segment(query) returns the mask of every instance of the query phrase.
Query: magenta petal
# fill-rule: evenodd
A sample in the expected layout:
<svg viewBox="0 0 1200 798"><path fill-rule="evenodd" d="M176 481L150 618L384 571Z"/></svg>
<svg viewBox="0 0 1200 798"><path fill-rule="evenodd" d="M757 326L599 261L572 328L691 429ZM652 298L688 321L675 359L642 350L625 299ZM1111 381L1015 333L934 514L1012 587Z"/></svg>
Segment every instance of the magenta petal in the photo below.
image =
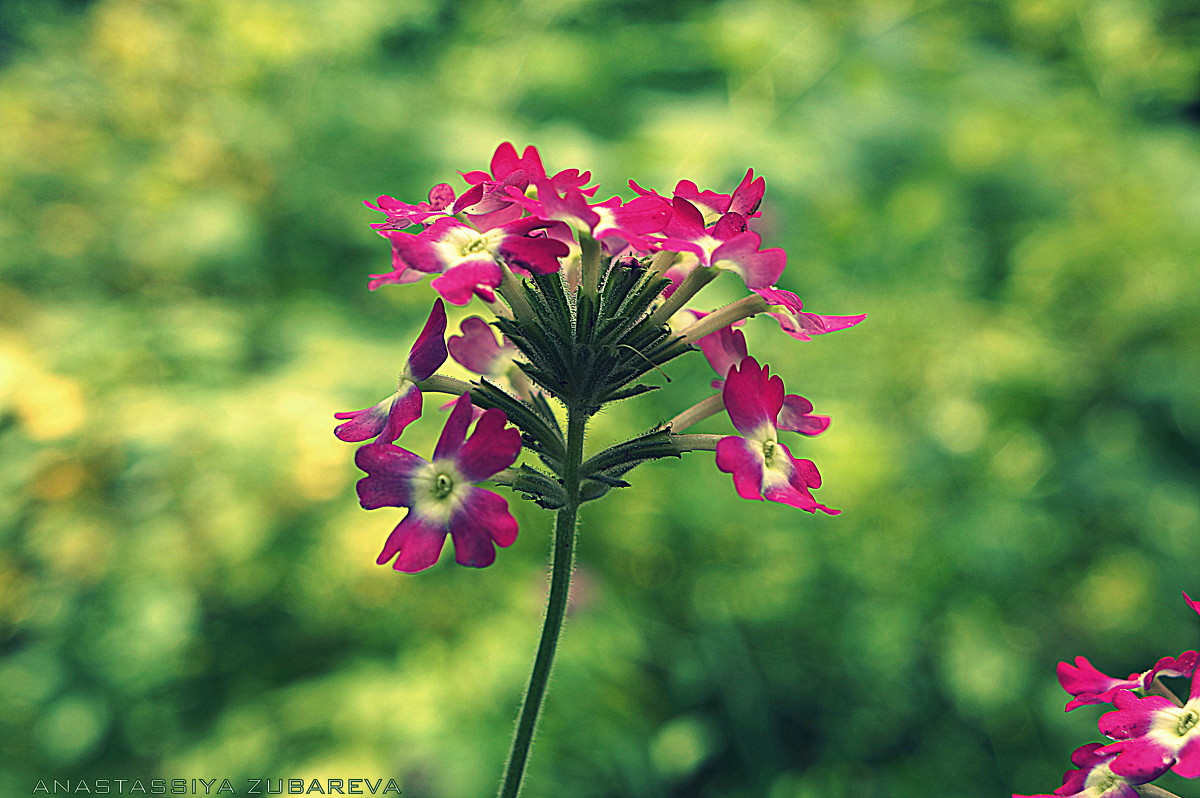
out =
<svg viewBox="0 0 1200 798"><path fill-rule="evenodd" d="M448 342L449 354L461 365L476 374L487 375L492 372L492 365L502 350L490 325L481 317L473 316L464 320L460 325L461 335L451 336Z"/></svg>
<svg viewBox="0 0 1200 798"><path fill-rule="evenodd" d="M507 236L500 245L499 252L506 262L539 274L550 274L558 271L561 266L559 259L569 254L569 247L562 242L551 238L535 238L520 236Z"/></svg>
<svg viewBox="0 0 1200 798"><path fill-rule="evenodd" d="M434 208L440 209L444 209L454 201L455 197L455 192L449 184L441 183L432 187L428 195L430 205Z"/></svg>
<svg viewBox="0 0 1200 798"><path fill-rule="evenodd" d="M719 470L732 475L736 492L742 499L762 500L763 463L761 455L750 442L743 438L735 436L727 436L718 441L716 451L716 464Z"/></svg>
<svg viewBox="0 0 1200 798"><path fill-rule="evenodd" d="M420 418L422 413L423 395L414 383L406 382L397 394L391 405L385 427L376 440L377 443L391 443L399 438L408 425Z"/></svg>
<svg viewBox="0 0 1200 798"><path fill-rule="evenodd" d="M809 341L813 335L820 335L852 327L865 319L867 315L847 316L827 316L804 312L794 313L796 314L771 312L767 314L776 320L784 332L795 339L803 341Z"/></svg>
<svg viewBox="0 0 1200 798"><path fill-rule="evenodd" d="M1172 770L1177 774L1186 778L1200 778L1200 737L1193 734L1190 740L1185 743L1176 756L1177 761Z"/></svg>
<svg viewBox="0 0 1200 798"><path fill-rule="evenodd" d="M1193 651L1186 651L1177 657L1163 657L1149 670L1142 674L1139 685L1144 689L1148 688L1156 677L1186 677L1191 676L1195 673L1200 653Z"/></svg>
<svg viewBox="0 0 1200 798"><path fill-rule="evenodd" d="M672 216L662 232L669 238L677 238L687 240L695 240L705 235L703 214L692 203L676 195L671 202L672 210Z"/></svg>
<svg viewBox="0 0 1200 798"><path fill-rule="evenodd" d="M1096 765L1112 758L1113 754L1097 754L1098 749L1103 748L1105 744L1094 742L1080 746L1071 753L1071 762L1078 768L1091 769Z"/></svg>
<svg viewBox="0 0 1200 798"><path fill-rule="evenodd" d="M754 289L754 291L770 304L782 306L790 313L799 313L803 307L803 303L795 293L772 286L770 287Z"/></svg>
<svg viewBox="0 0 1200 798"><path fill-rule="evenodd" d="M749 289L764 289L773 286L786 267L786 252L778 248L759 250L761 239L755 232L747 231L735 235L727 240L714 250L710 258L710 264L714 267L736 271L744 280Z"/></svg>
<svg viewBox="0 0 1200 798"><path fill-rule="evenodd" d="M392 242L394 271L402 271L406 268L428 273L440 272L444 265L433 246L428 234L435 229L444 229L443 220L440 220L420 234L412 234L399 231L384 231L383 234ZM456 223L458 220L447 220Z"/></svg>
<svg viewBox="0 0 1200 798"><path fill-rule="evenodd" d="M1124 777L1135 783L1145 783L1154 779L1166 772L1175 761L1174 753L1160 743L1146 736L1121 743L1117 757L1108 766L1116 774ZM1116 743L1101 750L1111 750L1117 747Z"/></svg>
<svg viewBox="0 0 1200 798"><path fill-rule="evenodd" d="M860 323L866 318L866 314L843 316L821 315L809 313L803 313L798 315L807 316L811 320L819 320L819 323L822 328L821 333L827 333L847 329Z"/></svg>
<svg viewBox="0 0 1200 798"><path fill-rule="evenodd" d="M441 299L437 299L423 328L412 348L408 360L408 374L414 382L426 379L437 371L447 358L447 347L445 341L445 335L447 320L444 304Z"/></svg>
<svg viewBox="0 0 1200 798"><path fill-rule="evenodd" d="M467 304L476 293L487 302L495 301L494 289L499 285L502 279L500 268L492 258L486 257L463 261L432 281L431 285L441 296L454 305L462 306Z"/></svg>
<svg viewBox="0 0 1200 798"><path fill-rule="evenodd" d="M819 505L807 490L798 490L792 485L788 483L780 483L768 486L762 493L765 499L809 512L814 513L819 509L832 515L839 512Z"/></svg>
<svg viewBox="0 0 1200 798"><path fill-rule="evenodd" d="M491 407L480 417L471 436L458 452L457 459L458 467L464 478L471 483L477 483L489 478L501 470L512 465L521 449L521 433L515 428L505 428L507 419L503 411Z"/></svg>
<svg viewBox="0 0 1200 798"><path fill-rule="evenodd" d="M395 394L370 407L356 411L335 413L334 418L339 419L349 419L335 428L334 433L337 438L346 442L360 442L376 436L383 430L387 423L388 417L388 412Z"/></svg>
<svg viewBox="0 0 1200 798"><path fill-rule="evenodd" d="M377 560L377 564L385 564L399 552L399 556L393 565L394 570L410 573L414 573L428 568L437 562L444 544L446 531L442 525L425 521L410 511L389 536Z"/></svg>
<svg viewBox="0 0 1200 798"><path fill-rule="evenodd" d="M450 532L454 541L456 562L464 566L485 567L493 563L496 557L493 543L505 548L514 542L518 534L518 524L509 511L506 500L493 492L474 487L451 519Z"/></svg>
<svg viewBox="0 0 1200 798"><path fill-rule="evenodd" d="M712 367L723 379L732 367L742 362L747 356L747 347L744 334L730 325L722 328L699 339L696 343Z"/></svg>
<svg viewBox="0 0 1200 798"><path fill-rule="evenodd" d="M765 180L761 177L753 178L753 169L749 169L731 196L727 210L748 217L752 215L758 210L765 192Z"/></svg>
<svg viewBox="0 0 1200 798"><path fill-rule="evenodd" d="M785 445L779 444L776 456L787 456L791 462L792 470L787 483L780 483L767 486L762 493L766 499L814 513L819 510L831 515L840 514L839 510L832 509L818 503L810 493L810 489L820 487L821 479L815 465L810 461L793 457Z"/></svg>
<svg viewBox="0 0 1200 798"><path fill-rule="evenodd" d="M770 376L768 366L760 366L754 358L747 356L739 365L728 372L722 395L725 406L733 424L744 435L754 435L760 432L765 425L773 429L775 420L783 404L784 388L782 380L777 376Z"/></svg>
<svg viewBox="0 0 1200 798"><path fill-rule="evenodd" d="M815 415L811 413L813 406L807 399L798 395L790 394L785 395L783 405L776 422L776 429L796 432L810 437L822 434L829 426L832 420L827 416Z"/></svg>
<svg viewBox="0 0 1200 798"><path fill-rule="evenodd" d="M621 230L641 235L660 232L667 223L671 215L671 205L664 200L654 197L638 197L621 206L619 212L615 214Z"/></svg>
<svg viewBox="0 0 1200 798"><path fill-rule="evenodd" d="M493 541L500 547L508 547L514 543L518 535L518 524L509 511L506 499L491 491L476 487L464 502L463 509L471 514L488 532Z"/></svg>
<svg viewBox="0 0 1200 798"><path fill-rule="evenodd" d="M355 458L356 466L369 475L359 480L356 487L360 502L364 509L376 509L387 506L404 507L411 505L411 478L415 471L425 464L423 458L402 448L389 444L369 444L358 449Z"/></svg>
<svg viewBox="0 0 1200 798"><path fill-rule="evenodd" d="M1174 704L1167 698L1160 696L1150 696L1139 699L1127 690L1117 690L1113 697L1113 704L1118 708L1103 715L1099 720L1099 730L1108 737L1115 739L1129 739L1139 737L1146 734L1152 726L1156 712L1162 709L1173 708Z"/></svg>
<svg viewBox="0 0 1200 798"><path fill-rule="evenodd" d="M435 449L433 460L438 461L448 459L456 459L463 445L468 427L471 422L473 405L469 393L464 393L455 402L452 410L444 426Z"/></svg>
<svg viewBox="0 0 1200 798"><path fill-rule="evenodd" d="M737 213L724 213L710 229L713 236L722 241L726 241L741 233L747 232L747 224L746 219ZM759 246L756 242L755 247Z"/></svg>
<svg viewBox="0 0 1200 798"><path fill-rule="evenodd" d="M1191 599L1187 592L1183 592L1182 594L1185 601L1189 607L1199 614L1200 614L1200 600L1195 600Z"/></svg>
<svg viewBox="0 0 1200 798"><path fill-rule="evenodd" d="M1094 667L1085 656L1077 656L1074 663L1060 662L1057 666L1057 675L1061 685L1069 694L1078 696L1083 693L1098 693L1119 687L1130 689L1139 685L1135 676L1127 680L1116 679L1105 674Z"/></svg>

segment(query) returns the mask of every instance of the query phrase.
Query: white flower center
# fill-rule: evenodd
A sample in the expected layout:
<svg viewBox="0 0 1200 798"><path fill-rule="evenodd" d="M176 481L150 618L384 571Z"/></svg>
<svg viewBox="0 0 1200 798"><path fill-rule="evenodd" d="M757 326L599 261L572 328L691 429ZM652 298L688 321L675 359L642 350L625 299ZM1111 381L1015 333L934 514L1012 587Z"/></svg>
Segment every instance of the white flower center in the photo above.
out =
<svg viewBox="0 0 1200 798"><path fill-rule="evenodd" d="M503 234L497 231L482 233L467 227L454 227L447 231L446 235L434 245L441 259L447 264L447 268L452 267L465 260L477 258L481 255L489 255L494 257Z"/></svg>
<svg viewBox="0 0 1200 798"><path fill-rule="evenodd" d="M1086 778L1084 794L1098 798L1103 798L1107 793L1115 788L1119 788L1127 783L1123 777L1113 773L1108 766L1102 764L1093 768Z"/></svg>
<svg viewBox="0 0 1200 798"><path fill-rule="evenodd" d="M773 425L765 424L746 438L755 445L763 464L763 487L787 483L791 476L793 468L790 460L783 451L777 441L777 434Z"/></svg>
<svg viewBox="0 0 1200 798"><path fill-rule="evenodd" d="M465 481L452 461L442 460L424 465L411 477L412 497L412 508L421 518L445 524L460 506L471 488L470 484Z"/></svg>
<svg viewBox="0 0 1200 798"><path fill-rule="evenodd" d="M1200 721L1200 713L1197 709L1186 706L1179 712L1175 732L1181 737L1185 736L1195 728Z"/></svg>

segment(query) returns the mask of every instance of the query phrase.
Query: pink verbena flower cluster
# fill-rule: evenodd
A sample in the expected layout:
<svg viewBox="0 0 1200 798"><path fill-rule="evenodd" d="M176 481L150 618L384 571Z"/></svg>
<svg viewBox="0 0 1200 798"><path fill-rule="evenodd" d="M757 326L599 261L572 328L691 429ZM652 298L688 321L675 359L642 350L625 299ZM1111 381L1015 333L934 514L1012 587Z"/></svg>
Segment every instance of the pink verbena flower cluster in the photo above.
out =
<svg viewBox="0 0 1200 798"><path fill-rule="evenodd" d="M1051 796L1082 798L1134 798L1145 791L1140 789L1169 771L1187 778L1200 778L1200 675L1196 675L1200 652L1189 650L1176 657L1164 657L1147 670L1122 679L1111 677L1096 669L1083 655L1076 658L1074 663L1060 662L1057 669L1059 681L1072 699L1065 707L1068 712L1085 705L1110 704L1115 708L1100 717L1098 730L1113 742L1087 744L1072 754L1073 769L1066 772L1062 784ZM1164 678L1192 678L1188 700L1182 700L1160 680ZM1200 603L1183 594L1186 603L1200 614ZM1052 798L1048 795L1020 796L1013 798Z"/></svg>
<svg viewBox="0 0 1200 798"><path fill-rule="evenodd" d="M830 425L806 398L785 392L782 380L748 353L742 326L757 314L773 320L788 336L801 341L858 324L864 317L811 314L796 295L777 286L788 259L783 249L765 247L751 225L759 215L766 182L749 170L729 195L702 189L685 179L667 196L629 181L634 197L596 200L590 173L571 168L550 174L534 146L520 153L509 142L498 146L487 171L464 171L462 190L441 182L416 204L383 195L367 205L387 217L373 226L391 245L391 269L372 275L368 288L418 283L428 276L438 299L400 374L396 391L371 407L339 414L338 438L357 443L375 439L360 449L355 462L368 474L358 485L363 508L406 507L410 511L388 539L379 560L407 572L433 565L448 534L461 564L484 567L494 561L494 545L511 545L518 531L504 499L475 485L484 480L508 486L547 509L577 506L627 484L622 477L640 462L701 450L715 451L717 468L731 475L738 496L834 514L811 495L822 482L815 463L795 457L778 433L818 436ZM607 404L658 388L638 380L697 347L716 371L715 393L647 432L584 458L582 438L586 420ZM394 444L421 415L424 392L458 394L431 462ZM747 291L742 298L717 309L694 305L698 293L722 272L735 273ZM459 307L476 301L495 318L468 315L447 343L444 301ZM724 411L739 435L683 434L683 429ZM436 374L449 357L477 377L468 382ZM537 459L512 467L523 448ZM472 438L465 437L472 418L478 418Z"/></svg>

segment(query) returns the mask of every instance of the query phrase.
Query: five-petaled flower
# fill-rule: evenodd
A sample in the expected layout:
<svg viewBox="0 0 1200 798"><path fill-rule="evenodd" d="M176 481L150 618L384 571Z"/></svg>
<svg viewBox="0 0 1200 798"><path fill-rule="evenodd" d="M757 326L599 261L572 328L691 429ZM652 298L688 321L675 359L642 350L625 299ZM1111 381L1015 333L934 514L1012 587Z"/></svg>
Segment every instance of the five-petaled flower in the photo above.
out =
<svg viewBox="0 0 1200 798"><path fill-rule="evenodd" d="M345 442L360 442L375 437L377 443L390 443L398 439L406 427L422 415L422 394L416 383L429 377L445 362L448 353L445 337L447 319L442 299L437 299L423 329L411 350L404 370L400 376L397 391L377 404L361 410L335 413L335 418L347 420L335 428L335 435Z"/></svg>
<svg viewBox="0 0 1200 798"><path fill-rule="evenodd" d="M536 237L529 235L554 223L531 217L516 220L496 227L481 230L451 217L442 217L418 234L386 229L383 234L391 240L393 249L393 271L374 276L369 286L372 290L386 284L413 282L426 272L440 275L431 282L432 287L448 301L456 305L466 305L475 294L487 302L495 302L495 290L502 280L501 262L529 272L551 273L560 269L558 258L567 254L569 248L561 242L544 236Z"/></svg>
<svg viewBox="0 0 1200 798"><path fill-rule="evenodd" d="M840 512L817 503L809 491L821 485L821 478L815 464L808 460L795 458L777 436L778 418L784 406L784 386L780 377L770 375L768 367L759 365L755 358L748 356L728 372L722 394L725 407L733 424L744 437L726 436L717 443L716 464L720 470L732 475L736 491L741 498L775 501L810 512L821 511L832 515Z"/></svg>
<svg viewBox="0 0 1200 798"><path fill-rule="evenodd" d="M1193 675L1189 700L1181 706L1163 695L1151 695L1139 698L1127 689L1118 689L1113 698L1115 710L1102 716L1099 725L1101 733L1118 741L1099 749L1101 753L1116 755L1111 766L1114 773L1148 781L1170 770L1187 778L1200 778L1200 677Z"/></svg>
<svg viewBox="0 0 1200 798"><path fill-rule="evenodd" d="M1051 794L1023 795L1014 795L1013 798L1137 798L1138 794L1132 785L1145 783L1145 780L1133 779L1116 773L1109 767L1116 755L1102 752L1102 743L1090 743L1079 748L1073 753L1071 759L1076 768L1065 772L1063 779L1063 784Z"/></svg>
<svg viewBox="0 0 1200 798"><path fill-rule="evenodd" d="M1163 657L1151 668L1145 672L1132 674L1126 679L1118 679L1108 676L1094 667L1085 656L1077 656L1074 663L1060 662L1057 667L1057 673L1061 686L1074 697L1065 707L1068 712L1081 706L1107 703L1111 703L1119 690L1147 690L1157 677L1189 677L1195 672L1200 655L1197 651L1187 651L1176 657Z"/></svg>
<svg viewBox="0 0 1200 798"><path fill-rule="evenodd" d="M393 569L414 574L433 565L439 557L447 534L453 539L456 563L473 567L486 567L496 560L494 544L506 548L517 538L518 526L502 496L475 486L513 464L521 448L520 432L507 426L504 412L494 408L481 414L469 439L465 436L472 419L472 404L469 394L463 394L454 406L443 429L431 462L394 444L371 444L361 447L356 454L356 465L368 474L356 484L361 506L368 510L384 507L409 507L409 512L388 537L376 562L384 564L395 558Z"/></svg>

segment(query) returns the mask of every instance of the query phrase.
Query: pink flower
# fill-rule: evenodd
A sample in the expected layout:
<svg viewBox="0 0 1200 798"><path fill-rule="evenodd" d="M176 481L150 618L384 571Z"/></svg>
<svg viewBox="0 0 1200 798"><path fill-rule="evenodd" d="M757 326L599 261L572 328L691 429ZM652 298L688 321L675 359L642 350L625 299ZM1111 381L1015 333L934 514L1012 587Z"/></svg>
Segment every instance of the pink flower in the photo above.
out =
<svg viewBox="0 0 1200 798"><path fill-rule="evenodd" d="M782 311L770 312L766 314L776 320L785 333L797 340L810 341L813 335L820 335L845 329L857 325L866 318L865 314L850 316L840 316L820 315L802 311L803 305L797 294L771 286L754 290L768 302L783 307Z"/></svg>
<svg viewBox="0 0 1200 798"><path fill-rule="evenodd" d="M624 204L618 196L593 205L579 189L571 187L565 189L562 195L548 179L533 181L537 189L537 198L533 200L514 188L509 190L510 197L537 218L562 222L572 229L586 233L603 243L607 252L615 255L631 249L644 253L656 248L656 243L643 236L662 231L671 216L671 207L659 197L639 197Z"/></svg>
<svg viewBox="0 0 1200 798"><path fill-rule="evenodd" d="M768 367L759 365L753 357L747 357L728 373L723 391L724 403L733 424L744 437L726 436L717 443L716 462L719 469L732 475L736 491L741 498L776 501L811 512L819 510L833 515L839 512L816 503L809 490L820 487L821 479L816 467L810 460L797 460L777 438L777 421L784 404L784 385L779 377L770 375Z"/></svg>
<svg viewBox="0 0 1200 798"><path fill-rule="evenodd" d="M360 442L376 436L376 443L390 443L396 440L407 426L420 417L422 409L422 395L416 383L433 375L447 358L447 347L444 339L447 321L443 301L437 299L423 329L411 350L396 392L375 405L362 410L336 413L334 418L347 420L333 430L336 436L345 442Z"/></svg>
<svg viewBox="0 0 1200 798"><path fill-rule="evenodd" d="M1132 785L1144 783L1148 780L1131 779L1114 773L1109 766L1116 755L1100 753L1102 743L1091 743L1076 749L1071 758L1077 769L1068 770L1063 777L1063 784L1051 794L1041 794L1029 796L1015 795L1012 798L1137 798L1138 794Z"/></svg>
<svg viewBox="0 0 1200 798"><path fill-rule="evenodd" d="M753 175L753 169L749 169L732 195L724 195L708 190L701 191L693 181L681 180L677 184L672 195L688 201L701 211L705 224L711 224L727 213L732 212L748 218L756 215L765 191L765 181L760 177L756 179ZM640 195L658 197L656 192L641 187L631 179L628 184Z"/></svg>
<svg viewBox="0 0 1200 798"><path fill-rule="evenodd" d="M521 218L522 208L514 203L513 194L522 195L533 181L547 181L559 190L576 189L589 196L597 189L581 189L590 178L590 173L572 169L564 170L548 178L537 148L529 145L519 157L512 143L505 142L498 146L491 160L491 173L480 171L463 173L463 178L472 185L454 205L454 212L466 214L481 230Z"/></svg>
<svg viewBox="0 0 1200 798"><path fill-rule="evenodd" d="M362 508L407 507L409 512L389 536L376 562L382 565L395 558L393 569L413 574L431 566L438 560L447 534L453 538L456 562L469 567L486 567L495 561L494 544L504 548L514 543L519 529L503 497L475 485L513 464L521 448L520 432L507 426L505 413L492 407L481 415L469 440L466 435L472 416L472 405L469 394L463 394L455 404L438 441L432 462L392 444L369 444L358 449L355 465L368 474L356 484Z"/></svg>
<svg viewBox="0 0 1200 798"><path fill-rule="evenodd" d="M1076 698L1067 704L1066 712L1084 705L1110 702L1118 689L1133 689L1141 687L1141 674L1132 674L1124 680L1108 676L1094 667L1085 656L1077 656L1073 665L1067 662L1060 662L1057 666L1057 675L1063 689Z"/></svg>
<svg viewBox="0 0 1200 798"><path fill-rule="evenodd" d="M449 353L457 362L472 372L496 381L505 376L519 350L505 338L503 345L497 341L497 337L489 324L482 317L472 316L461 322L461 335L451 336L448 341Z"/></svg>
<svg viewBox="0 0 1200 798"><path fill-rule="evenodd" d="M696 343L718 375L724 376L747 357L747 347L744 335L736 326L745 322L736 322L698 339ZM776 429L794 431L810 437L821 434L830 426L831 418L811 413L814 408L810 401L800 395L788 394L783 397L783 405L776 421ZM679 312L693 322L709 314L693 310L686 310ZM723 378L712 382L713 388L722 388L725 382Z"/></svg>
<svg viewBox="0 0 1200 798"><path fill-rule="evenodd" d="M769 288L777 282L786 265L786 252L778 248L760 250L761 240L758 234L746 229L745 218L736 213L725 213L711 228L706 228L703 216L694 204L677 196L672 202L672 216L659 245L662 249L691 253L697 259L694 267L709 267L733 271L741 276L749 289ZM691 271L685 265L683 271Z"/></svg>
<svg viewBox="0 0 1200 798"><path fill-rule="evenodd" d="M1200 777L1200 677L1193 675L1189 700L1181 707L1165 696L1154 695L1138 698L1128 690L1117 690L1112 700L1116 709L1100 717L1099 727L1101 732L1117 741L1099 749L1099 753L1116 755L1111 765L1113 772L1133 779L1152 780L1169 769L1186 778Z"/></svg>
<svg viewBox="0 0 1200 798"><path fill-rule="evenodd" d="M443 217L418 234L389 230L382 232L393 244L393 272L373 275L369 287L372 291L382 285L413 282L412 272L441 274L430 283L446 300L456 305L466 305L474 294L489 302L495 302L495 289L503 279L499 261L533 272L550 273L559 270L559 257L567 254L568 248L559 241L544 237L531 237L530 232L548 227L548 222L532 218L521 219L485 230L479 230L452 217Z"/></svg>
<svg viewBox="0 0 1200 798"><path fill-rule="evenodd" d="M455 193L450 185L443 183L435 186L430 190L428 201L418 203L414 205L401 202L390 196L384 195L379 197L376 204L364 200L366 206L386 214L388 218L385 222L372 223L370 227L380 230L399 230L418 224L428 224L432 219L449 214L448 209L455 199Z"/></svg>
<svg viewBox="0 0 1200 798"><path fill-rule="evenodd" d="M1185 592L1183 592L1183 596L1185 601L1191 609L1200 614L1200 600L1195 600L1191 599L1189 595Z"/></svg>
<svg viewBox="0 0 1200 798"><path fill-rule="evenodd" d="M1075 697L1065 706L1068 712L1080 706L1107 703L1111 703L1118 690L1147 690L1156 677L1187 677L1195 673L1200 653L1188 650L1177 657L1162 657L1154 666L1145 672L1132 674L1126 679L1116 679L1100 672L1084 656L1077 656L1074 665L1061 661L1057 667L1057 674L1063 689Z"/></svg>

